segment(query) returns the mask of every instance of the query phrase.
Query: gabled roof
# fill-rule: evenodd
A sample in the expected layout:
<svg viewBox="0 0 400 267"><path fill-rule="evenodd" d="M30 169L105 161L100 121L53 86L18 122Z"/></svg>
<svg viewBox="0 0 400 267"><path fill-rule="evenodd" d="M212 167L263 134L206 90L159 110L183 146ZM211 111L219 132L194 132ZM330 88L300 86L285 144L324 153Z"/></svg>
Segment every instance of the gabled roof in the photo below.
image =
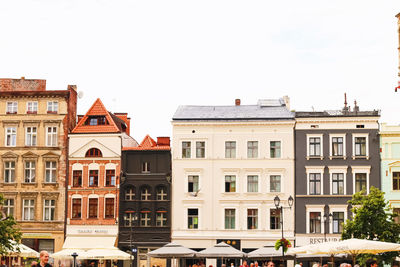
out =
<svg viewBox="0 0 400 267"><path fill-rule="evenodd" d="M169 150L171 149L170 146L157 144L157 142L148 135L146 135L146 136L142 141L138 147L125 147L122 149L123 151L132 150L142 150L140 151L147 150Z"/></svg>
<svg viewBox="0 0 400 267"><path fill-rule="evenodd" d="M121 133L120 127L118 127L116 123L99 98L98 98L91 107L85 115L79 122L76 127L72 131L72 133ZM104 116L109 124L105 125L85 125L85 123L90 116Z"/></svg>

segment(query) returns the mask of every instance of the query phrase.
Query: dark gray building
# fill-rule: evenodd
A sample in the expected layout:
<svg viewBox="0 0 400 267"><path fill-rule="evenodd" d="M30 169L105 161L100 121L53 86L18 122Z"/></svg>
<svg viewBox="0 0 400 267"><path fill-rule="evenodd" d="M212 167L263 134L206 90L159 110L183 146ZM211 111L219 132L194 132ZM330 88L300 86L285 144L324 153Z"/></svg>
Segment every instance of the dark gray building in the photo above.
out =
<svg viewBox="0 0 400 267"><path fill-rule="evenodd" d="M147 262L150 258L147 257L147 253L168 243L171 241L171 168L170 137L159 137L156 141L147 135L138 147L127 148L123 148L122 155L122 173L120 195L120 210L118 247L124 251L133 251L134 260L132 267L141 266L151 266L155 265L164 266L167 264L165 260L151 258L152 262Z"/></svg>
<svg viewBox="0 0 400 267"><path fill-rule="evenodd" d="M364 189L368 194L370 186L380 187L379 123L380 112L376 110L370 111L360 111L357 105L352 112L346 105L342 110L315 112L296 112L295 141L295 193L296 197L295 206L295 218L296 246L304 245L339 239L343 228L342 224L350 215L350 209L348 202L354 193Z"/></svg>

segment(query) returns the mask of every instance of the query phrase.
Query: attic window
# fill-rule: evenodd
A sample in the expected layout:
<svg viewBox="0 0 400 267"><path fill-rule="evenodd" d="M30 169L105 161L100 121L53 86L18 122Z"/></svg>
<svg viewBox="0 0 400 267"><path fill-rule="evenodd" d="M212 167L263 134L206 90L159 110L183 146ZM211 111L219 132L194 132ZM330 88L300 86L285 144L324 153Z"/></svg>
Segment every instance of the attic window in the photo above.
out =
<svg viewBox="0 0 400 267"><path fill-rule="evenodd" d="M356 125L356 128L364 128L364 125Z"/></svg>
<svg viewBox="0 0 400 267"><path fill-rule="evenodd" d="M85 125L89 125L93 126L100 125L107 125L109 124L105 116L89 116L87 120L85 121Z"/></svg>
<svg viewBox="0 0 400 267"><path fill-rule="evenodd" d="M311 125L311 128L319 128L319 125Z"/></svg>
<svg viewBox="0 0 400 267"><path fill-rule="evenodd" d="M93 148L89 149L86 153L85 157L102 157L102 154L100 150L96 148Z"/></svg>

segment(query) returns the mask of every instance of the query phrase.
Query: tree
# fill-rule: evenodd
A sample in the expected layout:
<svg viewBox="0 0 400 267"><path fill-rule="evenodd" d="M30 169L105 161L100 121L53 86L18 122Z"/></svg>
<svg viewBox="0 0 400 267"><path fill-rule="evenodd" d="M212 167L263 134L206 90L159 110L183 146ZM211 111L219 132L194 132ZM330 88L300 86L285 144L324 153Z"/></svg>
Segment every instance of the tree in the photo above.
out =
<svg viewBox="0 0 400 267"><path fill-rule="evenodd" d="M342 239L347 239L354 238L383 241L386 242L399 243L400 239L400 225L393 221L396 216L389 207L384 198L384 193L375 187L371 187L368 196L363 191L356 193L348 203L352 205L353 218L346 221L344 225L344 229L342 235ZM373 257L377 258L382 263L391 263L395 257L400 254L397 252L389 252L378 255L362 254L357 257L357 259L361 264L365 263L366 259Z"/></svg>
<svg viewBox="0 0 400 267"><path fill-rule="evenodd" d="M4 198L0 193L0 255L4 255L8 252L6 251L12 249L13 240L16 242L20 242L22 234L21 233L15 220L12 216L8 216L8 218L6 215L2 210L4 202Z"/></svg>

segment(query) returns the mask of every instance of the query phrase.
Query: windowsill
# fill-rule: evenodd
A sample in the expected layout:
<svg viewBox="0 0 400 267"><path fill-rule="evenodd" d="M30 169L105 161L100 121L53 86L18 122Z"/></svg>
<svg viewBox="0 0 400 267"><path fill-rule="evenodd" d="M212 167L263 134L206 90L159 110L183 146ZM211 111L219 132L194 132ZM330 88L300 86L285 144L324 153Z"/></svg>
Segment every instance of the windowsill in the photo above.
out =
<svg viewBox="0 0 400 267"><path fill-rule="evenodd" d="M98 188L98 185L89 185L89 188Z"/></svg>
<svg viewBox="0 0 400 267"><path fill-rule="evenodd" d="M15 186L13 187L17 186L17 183L15 182L9 183L11 182L0 182L1 185L6 186Z"/></svg>
<svg viewBox="0 0 400 267"><path fill-rule="evenodd" d="M55 111L47 111L47 114L57 114L59 112Z"/></svg>
<svg viewBox="0 0 400 267"><path fill-rule="evenodd" d="M98 220L98 218L96 217L90 217L92 218L87 218L87 220Z"/></svg>
<svg viewBox="0 0 400 267"><path fill-rule="evenodd" d="M352 158L353 160L358 159L367 159L368 161L369 157L370 156L364 155L366 156L353 156Z"/></svg>
<svg viewBox="0 0 400 267"><path fill-rule="evenodd" d="M27 182L22 182L21 185L37 185L37 182L31 182L33 183Z"/></svg>
<svg viewBox="0 0 400 267"><path fill-rule="evenodd" d="M318 159L323 160L323 156L307 156L307 160L314 159Z"/></svg>
<svg viewBox="0 0 400 267"><path fill-rule="evenodd" d="M82 220L82 218L69 218L72 220Z"/></svg>
<svg viewBox="0 0 400 267"><path fill-rule="evenodd" d="M37 111L27 111L26 114L37 114Z"/></svg>
<svg viewBox="0 0 400 267"><path fill-rule="evenodd" d="M45 182L41 184L44 186L54 186L58 187L58 183L56 182Z"/></svg>
<svg viewBox="0 0 400 267"><path fill-rule="evenodd" d="M335 159L342 159L346 160L347 157L345 156L330 156L329 158L330 160Z"/></svg>
<svg viewBox="0 0 400 267"><path fill-rule="evenodd" d="M110 220L115 219L114 215L113 217L105 217L104 220Z"/></svg>
<svg viewBox="0 0 400 267"><path fill-rule="evenodd" d="M77 189L82 188L82 185L77 186L73 185L75 186L71 186L71 189Z"/></svg>
<svg viewBox="0 0 400 267"><path fill-rule="evenodd" d="M106 185L104 186L108 188L117 187L115 185Z"/></svg>
<svg viewBox="0 0 400 267"><path fill-rule="evenodd" d="M13 114L17 114L17 112L6 112L7 115Z"/></svg>

